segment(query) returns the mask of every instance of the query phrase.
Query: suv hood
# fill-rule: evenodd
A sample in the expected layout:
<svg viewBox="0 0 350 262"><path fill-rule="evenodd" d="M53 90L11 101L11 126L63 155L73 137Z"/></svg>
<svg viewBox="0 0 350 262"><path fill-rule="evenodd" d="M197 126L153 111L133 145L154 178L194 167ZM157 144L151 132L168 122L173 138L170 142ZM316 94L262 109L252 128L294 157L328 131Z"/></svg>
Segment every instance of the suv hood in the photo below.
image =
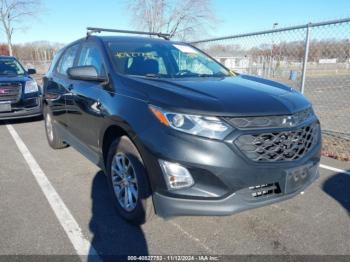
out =
<svg viewBox="0 0 350 262"><path fill-rule="evenodd" d="M268 115L276 115L291 114L306 108L310 106L310 102L302 95L293 89L282 84L273 81L251 76L241 75L236 77L214 78L170 79L147 79L143 78L133 79L143 83L150 103L177 112L196 113L201 114L227 116L245 116Z"/></svg>
<svg viewBox="0 0 350 262"><path fill-rule="evenodd" d="M10 76L4 75L0 75L0 82L2 83L19 82L23 82L33 79L31 78L26 75L22 75L18 76L19 75Z"/></svg>

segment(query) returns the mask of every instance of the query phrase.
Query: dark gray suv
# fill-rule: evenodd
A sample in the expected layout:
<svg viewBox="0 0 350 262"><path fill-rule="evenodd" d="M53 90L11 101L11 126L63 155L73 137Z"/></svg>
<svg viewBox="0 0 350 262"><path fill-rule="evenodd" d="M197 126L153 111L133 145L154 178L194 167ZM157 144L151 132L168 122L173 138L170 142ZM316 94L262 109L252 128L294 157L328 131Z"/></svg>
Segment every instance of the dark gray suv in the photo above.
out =
<svg viewBox="0 0 350 262"><path fill-rule="evenodd" d="M44 78L44 112L48 142L54 148L62 148L71 145L104 170L108 180L112 199L120 215L133 223L142 223L155 211L159 215L165 217L184 215L228 215L236 212L269 204L290 198L301 192L317 178L321 146L320 124L309 101L298 92L283 84L251 76L235 74L198 49L185 43L142 37L111 36L89 36L64 47L56 56L51 68Z"/></svg>

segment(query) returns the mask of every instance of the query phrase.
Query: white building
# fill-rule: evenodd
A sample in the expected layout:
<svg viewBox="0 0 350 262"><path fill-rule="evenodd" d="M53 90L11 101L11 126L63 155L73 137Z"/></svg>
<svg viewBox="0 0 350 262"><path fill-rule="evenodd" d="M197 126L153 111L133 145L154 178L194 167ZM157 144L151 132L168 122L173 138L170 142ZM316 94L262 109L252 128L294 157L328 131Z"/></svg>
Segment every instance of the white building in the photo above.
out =
<svg viewBox="0 0 350 262"><path fill-rule="evenodd" d="M337 62L337 58L334 58L330 59L319 59L319 64L336 64Z"/></svg>
<svg viewBox="0 0 350 262"><path fill-rule="evenodd" d="M221 56L216 56L215 59L224 65L228 68L232 70L234 70L238 72L240 71L244 71L244 70L249 68L250 63L250 59L247 57L239 57Z"/></svg>

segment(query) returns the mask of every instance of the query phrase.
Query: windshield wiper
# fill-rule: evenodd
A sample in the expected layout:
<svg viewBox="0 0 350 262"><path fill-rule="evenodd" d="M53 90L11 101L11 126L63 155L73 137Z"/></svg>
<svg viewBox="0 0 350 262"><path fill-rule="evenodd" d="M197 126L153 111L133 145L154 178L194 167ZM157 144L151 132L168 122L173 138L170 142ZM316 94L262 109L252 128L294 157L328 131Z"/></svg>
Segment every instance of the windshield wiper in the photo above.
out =
<svg viewBox="0 0 350 262"><path fill-rule="evenodd" d="M220 74L198 74L198 77L226 77L227 75L219 73Z"/></svg>

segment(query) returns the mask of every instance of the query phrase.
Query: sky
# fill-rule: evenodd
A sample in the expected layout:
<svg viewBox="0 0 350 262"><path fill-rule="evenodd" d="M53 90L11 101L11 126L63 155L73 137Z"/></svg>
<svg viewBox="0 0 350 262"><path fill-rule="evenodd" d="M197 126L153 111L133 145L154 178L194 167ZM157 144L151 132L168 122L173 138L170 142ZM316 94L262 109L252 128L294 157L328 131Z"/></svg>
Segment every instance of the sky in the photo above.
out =
<svg viewBox="0 0 350 262"><path fill-rule="evenodd" d="M209 32L205 38L229 35L264 30L272 28L273 23L278 23L278 27L282 27L342 18L350 17L350 0L344 0L243 0L212 0L212 5L214 13L218 18L219 22L215 29ZM85 35L87 26L124 29L132 30L131 17L127 9L127 0L42 0L44 10L39 17L33 20L28 20L25 22L26 30L14 32L13 43L20 43L38 41L42 40L47 41L63 43L69 43ZM5 36L0 34L0 42L5 42Z"/></svg>

